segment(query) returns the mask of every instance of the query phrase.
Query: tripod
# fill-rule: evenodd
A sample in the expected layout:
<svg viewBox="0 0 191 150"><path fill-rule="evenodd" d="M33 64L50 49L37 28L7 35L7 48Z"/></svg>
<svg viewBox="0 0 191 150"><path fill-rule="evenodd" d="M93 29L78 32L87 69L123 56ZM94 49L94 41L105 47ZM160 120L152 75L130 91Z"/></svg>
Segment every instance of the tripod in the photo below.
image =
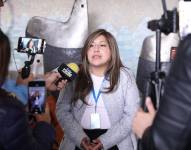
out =
<svg viewBox="0 0 191 150"><path fill-rule="evenodd" d="M147 82L146 85L146 90L144 94L143 95L144 99L143 100L142 106L144 111L147 111L147 109L145 105L145 99L147 96L151 97L153 105L154 105L155 109L158 109L160 101L160 98L163 92L164 82L165 76L165 72L161 71L160 64L160 58L161 40L161 32L158 28L156 31L156 56L155 67L155 71L150 73L150 77Z"/></svg>
<svg viewBox="0 0 191 150"><path fill-rule="evenodd" d="M162 2L164 13L162 16L162 18L158 20L153 20L148 22L148 28L156 32L156 54L155 67L155 71L150 73L150 77L147 82L146 85L146 89L144 94L143 92L143 103L142 105L144 110L146 111L145 100L145 99L147 96L151 97L152 101L154 105L155 109L158 109L160 101L160 98L163 93L163 89L165 76L165 72L161 71L161 62L160 58L161 54L161 33L163 33L167 35L170 33L176 33L178 29L178 24L179 20L176 8L172 11L167 11L166 4L165 0L162 0Z"/></svg>
<svg viewBox="0 0 191 150"><path fill-rule="evenodd" d="M159 108L161 96L163 95L163 90L165 79L165 72L161 71L161 63L160 59L161 47L161 33L163 33L167 35L170 33L174 32L175 34L178 29L178 17L176 9L175 9L172 11L167 11L166 6L165 0L162 0L163 7L164 13L162 16L162 18L158 20L153 20L148 22L148 28L156 32L156 54L155 65L155 69L152 73L151 71L149 78L147 79L145 92L143 94L142 109L143 107L144 111L148 111L147 110L145 103L145 99L147 96L151 97L152 101L153 104L156 110ZM141 139L139 139L137 148L138 150L142 150L141 143Z"/></svg>

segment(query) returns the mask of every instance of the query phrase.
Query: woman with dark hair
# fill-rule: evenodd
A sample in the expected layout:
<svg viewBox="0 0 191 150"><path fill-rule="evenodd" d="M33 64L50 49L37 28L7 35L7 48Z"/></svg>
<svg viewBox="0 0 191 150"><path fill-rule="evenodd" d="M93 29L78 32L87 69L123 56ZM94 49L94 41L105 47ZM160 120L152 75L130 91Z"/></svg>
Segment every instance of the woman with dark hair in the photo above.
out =
<svg viewBox="0 0 191 150"><path fill-rule="evenodd" d="M0 29L0 130L1 128L0 135L0 149L3 150L49 150L51 149L55 139L55 133L53 127L49 124L49 120L43 117L43 115L38 115L37 118L38 121L35 127L32 130L28 123L28 117L24 106L13 94L8 92L3 89L2 90L2 86L5 81L8 74L8 69L10 58L11 49L10 48L10 43L8 38ZM57 75L53 75L46 78L46 82L48 87L50 87L50 83L51 83L57 79Z"/></svg>
<svg viewBox="0 0 191 150"><path fill-rule="evenodd" d="M30 39L27 44L27 48L26 46L27 51L29 54L34 53L36 53L35 47L33 39Z"/></svg>
<svg viewBox="0 0 191 150"><path fill-rule="evenodd" d="M112 34L103 29L100 29L90 34L86 41L81 53L82 55L82 64L78 75L75 81L67 85L63 92L61 90L57 103L57 117L61 125L64 129L64 139L60 145L60 149L65 150L77 150L81 149L88 150L97 150L101 149L110 150L124 150L128 148L128 150L136 150L136 139L131 128L132 120L136 111L139 106L139 93L133 76L129 69L123 66L119 54L117 43Z"/></svg>

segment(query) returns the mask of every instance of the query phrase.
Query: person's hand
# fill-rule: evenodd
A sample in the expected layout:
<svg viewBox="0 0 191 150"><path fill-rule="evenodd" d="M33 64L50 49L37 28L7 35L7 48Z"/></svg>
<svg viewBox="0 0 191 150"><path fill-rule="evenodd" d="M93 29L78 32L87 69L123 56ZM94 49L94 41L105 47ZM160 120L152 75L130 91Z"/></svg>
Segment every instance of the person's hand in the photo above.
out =
<svg viewBox="0 0 191 150"><path fill-rule="evenodd" d="M92 146L88 138L86 137L84 137L81 142L81 145L80 146L85 150L92 150Z"/></svg>
<svg viewBox="0 0 191 150"><path fill-rule="evenodd" d="M103 145L99 139L96 139L92 141L92 149L90 150L101 150L103 147Z"/></svg>
<svg viewBox="0 0 191 150"><path fill-rule="evenodd" d="M153 105L151 100L150 97L147 97L146 100L146 104L148 111L149 112L145 112L141 109L137 112L135 117L133 121L133 130L139 138L142 138L143 132L144 134L145 129L152 125L152 123L154 119L156 112Z"/></svg>
<svg viewBox="0 0 191 150"><path fill-rule="evenodd" d="M45 109L45 113L37 114L35 114L35 117L37 122L42 121L49 123L51 122L50 112L48 104L46 104Z"/></svg>
<svg viewBox="0 0 191 150"><path fill-rule="evenodd" d="M30 76L25 79L24 80L21 76L21 69L20 71L19 69L18 74L16 81L17 86L18 85L22 84L23 85L28 85L29 82L34 80L34 77L33 73L31 73L28 75Z"/></svg>
<svg viewBox="0 0 191 150"><path fill-rule="evenodd" d="M67 80L61 80L60 83L59 81L57 85L55 84L58 79L62 77L61 76L58 72L49 72L45 74L45 76L46 88L51 91L53 91L60 90L64 88L67 82Z"/></svg>

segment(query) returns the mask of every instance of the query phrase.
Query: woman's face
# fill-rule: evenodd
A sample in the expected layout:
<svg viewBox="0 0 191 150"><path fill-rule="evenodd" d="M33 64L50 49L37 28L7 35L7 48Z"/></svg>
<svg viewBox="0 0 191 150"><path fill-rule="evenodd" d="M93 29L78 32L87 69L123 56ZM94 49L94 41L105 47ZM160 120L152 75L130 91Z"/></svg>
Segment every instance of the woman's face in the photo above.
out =
<svg viewBox="0 0 191 150"><path fill-rule="evenodd" d="M34 43L33 43L32 39L29 44L29 48L33 48Z"/></svg>
<svg viewBox="0 0 191 150"><path fill-rule="evenodd" d="M99 36L91 43L90 47L87 52L87 56L90 67L106 67L107 69L108 64L110 61L111 57L111 53L108 42L107 41L105 37L106 36L101 35Z"/></svg>

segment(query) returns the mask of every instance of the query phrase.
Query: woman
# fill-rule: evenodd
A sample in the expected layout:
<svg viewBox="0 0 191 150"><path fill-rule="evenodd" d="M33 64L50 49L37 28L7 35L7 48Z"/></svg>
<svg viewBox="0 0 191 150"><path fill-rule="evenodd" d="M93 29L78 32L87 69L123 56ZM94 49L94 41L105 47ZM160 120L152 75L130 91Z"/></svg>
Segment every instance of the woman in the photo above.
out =
<svg viewBox="0 0 191 150"><path fill-rule="evenodd" d="M27 50L29 54L34 53L36 53L35 47L33 39L30 39L27 44Z"/></svg>
<svg viewBox="0 0 191 150"><path fill-rule="evenodd" d="M96 150L100 149L117 150L124 150L128 148L128 150L136 149L136 139L131 129L132 119L139 105L139 96L137 87L134 78L129 69L123 66L119 56L119 53L116 41L112 34L103 29L99 29L91 34L88 37L82 50L82 64L77 79L73 82L68 84L65 89L61 92L57 102L57 117L61 125L64 129L64 133L65 135L64 140L61 144L60 149L78 150L80 148L87 150Z"/></svg>

